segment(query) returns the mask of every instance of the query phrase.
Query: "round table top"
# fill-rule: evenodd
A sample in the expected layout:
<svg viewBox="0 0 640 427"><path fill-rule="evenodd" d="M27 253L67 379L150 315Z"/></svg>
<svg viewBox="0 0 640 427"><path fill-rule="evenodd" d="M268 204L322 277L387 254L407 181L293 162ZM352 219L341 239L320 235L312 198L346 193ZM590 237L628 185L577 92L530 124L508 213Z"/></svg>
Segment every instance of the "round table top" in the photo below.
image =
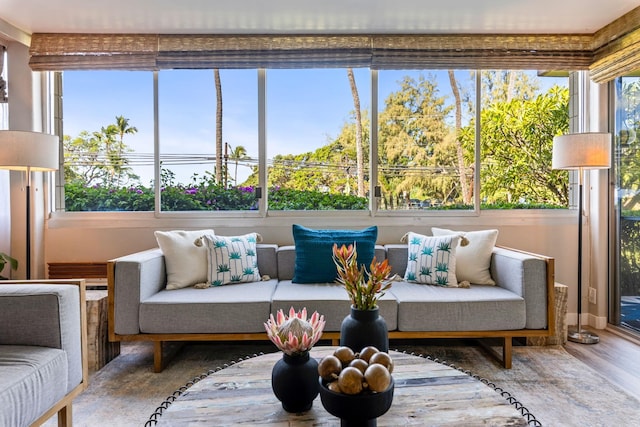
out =
<svg viewBox="0 0 640 427"><path fill-rule="evenodd" d="M377 426L423 425L440 426L480 425L487 426L513 426L528 425L527 421L515 406L507 401L505 397L483 382L457 369L414 355L391 351L394 362L393 374L395 385L393 404L387 413L377 419ZM158 426L182 426L209 425L214 426L239 425L306 426L340 426L340 420L325 411L318 395L310 411L294 415L283 410L271 387L271 370L276 361L282 357L282 353L277 352L246 359L209 375L190 387L169 406L157 420ZM332 353L335 347L313 347L311 356L319 360L324 356Z"/></svg>

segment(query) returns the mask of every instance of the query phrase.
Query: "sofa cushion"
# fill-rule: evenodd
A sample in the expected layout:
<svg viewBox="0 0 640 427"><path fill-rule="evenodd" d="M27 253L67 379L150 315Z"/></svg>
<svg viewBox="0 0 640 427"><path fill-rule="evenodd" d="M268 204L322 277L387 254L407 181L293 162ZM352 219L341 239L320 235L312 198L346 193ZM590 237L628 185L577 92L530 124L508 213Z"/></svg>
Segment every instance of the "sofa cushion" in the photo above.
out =
<svg viewBox="0 0 640 427"><path fill-rule="evenodd" d="M368 266L374 257L377 234L377 227L373 226L360 230L336 230L328 229L316 230L293 224L293 231L296 256L293 283L329 283L334 282L337 276L337 270L332 257L333 244L342 245L356 244L358 255L358 264Z"/></svg>
<svg viewBox="0 0 640 427"><path fill-rule="evenodd" d="M406 281L433 285L457 287L458 283L456 275L456 252L460 242L460 235L428 236L418 234L410 231L407 235L408 250L407 265L404 277Z"/></svg>
<svg viewBox="0 0 640 427"><path fill-rule="evenodd" d="M68 373L67 356L65 351L59 349L35 346L0 345L0 410L0 426L26 426L30 425L56 403L66 395L68 384Z"/></svg>
<svg viewBox="0 0 640 427"><path fill-rule="evenodd" d="M455 234L464 235L468 241L468 245L458 247L456 254L457 258L456 263L456 276L459 281L467 281L473 284L495 285L495 281L491 278L490 268L492 252L498 236L498 230L484 230L464 232L432 227L432 235L439 236Z"/></svg>
<svg viewBox="0 0 640 427"><path fill-rule="evenodd" d="M395 282L389 291L396 299L398 303L398 331L471 331L512 330L524 328L526 323L525 302L523 298L508 290L497 286L477 285L470 288L456 288L433 286L425 286L417 283L401 282Z"/></svg>
<svg viewBox="0 0 640 427"><path fill-rule="evenodd" d="M210 229L187 231L182 230L166 231L155 231L154 234L158 244L165 258L167 277L166 289L178 289L191 286L200 283L206 282L207 278L207 251L205 247L198 247L193 243L196 239L206 234L213 235L214 231Z"/></svg>
<svg viewBox="0 0 640 427"><path fill-rule="evenodd" d="M324 330L328 332L340 331L341 322L350 312L351 303L347 293L341 285L333 283L301 284L294 283L290 280L280 280L273 295L271 311L275 315L280 308L286 312L293 306L296 310L306 307L308 312L316 311L325 317L326 324ZM387 292L378 302L380 315L385 319L389 330L395 330L397 326L397 305L394 297Z"/></svg>
<svg viewBox="0 0 640 427"><path fill-rule="evenodd" d="M257 241L257 233L250 233L242 236L226 236L204 235L202 240L207 249L208 258L207 261L207 282L212 286L218 286L233 283L261 281L261 276L258 268L256 243Z"/></svg>
<svg viewBox="0 0 640 427"><path fill-rule="evenodd" d="M140 332L145 333L255 333L264 332L264 325L270 314L271 300L277 281L277 279L257 282L231 284L224 286L209 287L205 289L185 288L177 290L163 290L143 300L140 305Z"/></svg>

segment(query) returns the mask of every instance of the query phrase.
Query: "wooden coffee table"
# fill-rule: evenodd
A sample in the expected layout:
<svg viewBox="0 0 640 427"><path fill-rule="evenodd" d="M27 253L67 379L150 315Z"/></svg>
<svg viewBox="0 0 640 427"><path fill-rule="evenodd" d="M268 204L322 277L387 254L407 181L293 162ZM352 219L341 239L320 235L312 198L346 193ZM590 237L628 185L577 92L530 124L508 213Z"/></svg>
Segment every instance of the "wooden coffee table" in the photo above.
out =
<svg viewBox="0 0 640 427"><path fill-rule="evenodd" d="M480 380L456 369L418 356L391 351L395 366L393 374L395 382L394 401L389 411L377 419L377 426L426 425L450 426L471 425L512 426L527 425L533 421L537 426L535 418L524 409L527 418L504 396ZM278 352L246 359L207 376L190 387L164 410L158 410L145 425L174 426L211 425L220 426L228 425L327 426L340 425L340 420L324 410L319 395L314 402L312 409L306 413L296 414L286 413L271 390L271 369L282 354ZM333 352L334 347L315 347L310 354L318 359Z"/></svg>

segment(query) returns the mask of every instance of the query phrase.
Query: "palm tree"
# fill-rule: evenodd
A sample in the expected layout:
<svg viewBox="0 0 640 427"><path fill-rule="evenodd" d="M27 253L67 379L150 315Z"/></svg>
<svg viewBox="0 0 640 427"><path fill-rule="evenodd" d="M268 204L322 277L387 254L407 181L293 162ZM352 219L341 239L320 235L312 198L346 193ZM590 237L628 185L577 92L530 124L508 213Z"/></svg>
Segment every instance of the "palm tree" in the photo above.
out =
<svg viewBox="0 0 640 427"><path fill-rule="evenodd" d="M118 171L117 183L120 184L122 169L122 158L124 147L123 139L125 134L134 134L138 131L136 127L129 125L129 119L122 116L116 116L116 122L115 129L119 137L118 152L117 158L119 163L117 171Z"/></svg>
<svg viewBox="0 0 640 427"><path fill-rule="evenodd" d="M223 149L222 126L223 111L221 82L219 69L214 69L214 77L216 96L216 181L218 184L222 184L223 178L222 153Z"/></svg>
<svg viewBox="0 0 640 427"><path fill-rule="evenodd" d="M239 145L234 148L232 147L231 154L230 152L229 158L234 161L235 165L234 176L234 182L236 186L238 184L237 179L237 173L238 165L239 161L247 159L247 152L244 146Z"/></svg>
<svg viewBox="0 0 640 427"><path fill-rule="evenodd" d="M453 69L448 71L449 79L455 101L455 122L456 138L455 142L456 148L456 156L458 165L463 203L470 204L472 200L472 192L471 183L468 182L467 177L467 169L464 162L462 143L458 137L460 134L462 126L461 97Z"/></svg>
<svg viewBox="0 0 640 427"><path fill-rule="evenodd" d="M365 197L364 174L364 168L363 137L362 120L359 96L352 68L348 68L347 73L351 89L354 105L356 123L356 150L357 172L357 191L359 197Z"/></svg>

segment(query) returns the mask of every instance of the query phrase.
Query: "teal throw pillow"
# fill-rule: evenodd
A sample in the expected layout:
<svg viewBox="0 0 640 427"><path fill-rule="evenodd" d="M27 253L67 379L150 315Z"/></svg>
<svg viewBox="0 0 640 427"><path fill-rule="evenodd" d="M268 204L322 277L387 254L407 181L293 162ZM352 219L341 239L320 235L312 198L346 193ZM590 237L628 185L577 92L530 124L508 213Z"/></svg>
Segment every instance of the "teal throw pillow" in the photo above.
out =
<svg viewBox="0 0 640 427"><path fill-rule="evenodd" d="M203 241L208 251L208 261L207 280L211 286L219 286L232 283L251 282L260 281L261 277L258 269L257 260L257 252L256 248L257 236L256 232L240 236L225 236L203 235Z"/></svg>
<svg viewBox="0 0 640 427"><path fill-rule="evenodd" d="M331 283L335 281L337 276L337 270L332 257L332 250L334 243L340 246L354 244L355 241L358 256L358 264L363 264L368 269L374 256L378 230L376 226L369 227L361 230L340 230L324 229L316 230L293 224L293 234L296 255L293 283Z"/></svg>

